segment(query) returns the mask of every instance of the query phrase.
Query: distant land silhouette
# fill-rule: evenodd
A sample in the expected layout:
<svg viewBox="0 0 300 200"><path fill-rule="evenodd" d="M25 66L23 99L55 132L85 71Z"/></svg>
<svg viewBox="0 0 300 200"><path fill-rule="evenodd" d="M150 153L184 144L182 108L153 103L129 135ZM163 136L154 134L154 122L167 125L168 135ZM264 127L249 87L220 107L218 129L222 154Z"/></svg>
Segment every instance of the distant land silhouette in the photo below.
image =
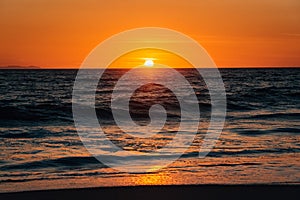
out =
<svg viewBox="0 0 300 200"><path fill-rule="evenodd" d="M14 65L11 65L7 66L0 66L0 69L41 69L41 67L35 66L20 66Z"/></svg>

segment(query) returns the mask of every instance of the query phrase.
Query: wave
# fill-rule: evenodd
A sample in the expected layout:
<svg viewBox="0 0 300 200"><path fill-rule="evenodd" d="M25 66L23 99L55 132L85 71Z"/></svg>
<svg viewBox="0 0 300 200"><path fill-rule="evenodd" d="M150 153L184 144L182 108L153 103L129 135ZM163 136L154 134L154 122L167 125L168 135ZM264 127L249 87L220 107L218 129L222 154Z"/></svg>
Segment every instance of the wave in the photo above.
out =
<svg viewBox="0 0 300 200"><path fill-rule="evenodd" d="M78 168L87 167L91 169L96 168L98 169L103 168L107 168L107 166L99 162L95 157L91 156L79 157L66 157L37 161L20 163L18 164L6 164L0 167L0 171L21 170L26 170L24 171L49 168L64 169L74 169ZM232 151L220 150L216 150L209 152L207 156L210 157L237 156L246 155L262 154L266 154L270 153L274 154L291 153L300 153L300 148L274 148L272 149L255 149L251 150L251 149ZM181 158L190 158L199 156L199 152L190 152L182 155ZM153 155L151 156L142 156L143 159L152 159ZM127 158L130 160L133 159L133 160L138 158L133 156ZM235 164L229 164L232 165L237 165ZM169 155L171 157L174 155ZM168 157L168 155L164 156ZM118 158L116 155L116 159ZM137 159L141 159L140 157ZM248 164L250 163L245 163Z"/></svg>
<svg viewBox="0 0 300 200"><path fill-rule="evenodd" d="M101 163L95 158L91 156L89 157L65 157L53 159L44 160L38 161L28 162L17 164L5 165L0 167L0 170L4 171L15 170L27 170L34 169L55 168L75 168L90 165L96 165L98 169L99 168L106 168L106 166Z"/></svg>
<svg viewBox="0 0 300 200"><path fill-rule="evenodd" d="M227 101L227 109L230 111L250 111L255 109L255 107L250 105L246 102L239 101L237 102L231 101Z"/></svg>
<svg viewBox="0 0 300 200"><path fill-rule="evenodd" d="M267 120L272 119L293 119L300 120L300 113L292 112L288 112L288 111L284 113L281 112L277 113L260 114L253 114L246 117L243 117L243 119L269 119Z"/></svg>
<svg viewBox="0 0 300 200"><path fill-rule="evenodd" d="M27 182L31 181L46 180L51 180L62 179L60 178L56 178L52 177L54 178L45 177L41 177L39 178L33 178L17 179L13 179L11 178L2 180L0 181L4 183L7 182Z"/></svg>
<svg viewBox="0 0 300 200"><path fill-rule="evenodd" d="M32 130L12 130L2 131L0 134L0 138L42 138L50 136L51 136L55 135L50 131L42 129L34 130L30 129Z"/></svg>
<svg viewBox="0 0 300 200"><path fill-rule="evenodd" d="M298 128L274 128L276 129L259 130L253 130L245 129L247 130L239 129L232 129L232 131L238 134L243 135L252 136L256 136L268 134L274 134L278 133L283 134L283 133L292 134L298 134L300 133L300 129Z"/></svg>
<svg viewBox="0 0 300 200"><path fill-rule="evenodd" d="M272 149L252 149L254 150L249 149L233 151L229 151L223 150L209 152L207 155L207 157L214 157L233 156L240 156L244 155L265 154L271 153L274 154L293 153L298 153L300 152L300 148L274 148ZM190 153L186 153L181 156L183 158L188 158L197 157L199 156L199 152L188 152Z"/></svg>
<svg viewBox="0 0 300 200"><path fill-rule="evenodd" d="M71 106L46 104L47 105L40 105L32 106L34 105L22 106L23 105L15 106L1 106L0 109L0 120L2 121L6 120L27 121L37 121L35 120L42 121L52 119L57 119L59 116L59 120L66 121L72 121L72 115Z"/></svg>

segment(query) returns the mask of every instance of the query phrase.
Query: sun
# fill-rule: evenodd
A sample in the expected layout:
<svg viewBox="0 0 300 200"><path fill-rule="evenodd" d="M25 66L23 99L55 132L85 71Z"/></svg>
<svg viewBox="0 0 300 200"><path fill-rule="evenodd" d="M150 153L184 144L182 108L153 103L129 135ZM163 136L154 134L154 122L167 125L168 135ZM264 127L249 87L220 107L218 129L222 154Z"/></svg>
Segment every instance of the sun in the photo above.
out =
<svg viewBox="0 0 300 200"><path fill-rule="evenodd" d="M146 59L144 63L144 66L149 67L153 67L154 65L154 63L152 59Z"/></svg>

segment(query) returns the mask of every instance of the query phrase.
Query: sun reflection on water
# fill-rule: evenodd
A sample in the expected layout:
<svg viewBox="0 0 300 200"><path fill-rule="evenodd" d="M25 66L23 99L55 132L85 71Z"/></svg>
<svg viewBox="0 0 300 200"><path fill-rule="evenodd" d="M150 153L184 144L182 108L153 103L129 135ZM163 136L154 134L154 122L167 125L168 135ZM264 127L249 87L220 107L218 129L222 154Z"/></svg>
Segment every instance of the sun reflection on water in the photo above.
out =
<svg viewBox="0 0 300 200"><path fill-rule="evenodd" d="M166 185L174 182L173 177L169 175L166 173L156 173L152 174L145 174L138 177L133 180L136 185Z"/></svg>

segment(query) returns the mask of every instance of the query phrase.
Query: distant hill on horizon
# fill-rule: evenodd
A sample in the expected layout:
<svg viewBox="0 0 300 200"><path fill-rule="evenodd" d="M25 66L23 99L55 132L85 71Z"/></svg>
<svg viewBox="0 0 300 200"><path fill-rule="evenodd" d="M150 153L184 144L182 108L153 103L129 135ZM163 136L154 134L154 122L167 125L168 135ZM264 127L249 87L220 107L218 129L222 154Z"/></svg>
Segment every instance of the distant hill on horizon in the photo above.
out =
<svg viewBox="0 0 300 200"><path fill-rule="evenodd" d="M35 66L20 66L14 65L11 65L7 66L0 66L0 69L43 69L41 67Z"/></svg>

